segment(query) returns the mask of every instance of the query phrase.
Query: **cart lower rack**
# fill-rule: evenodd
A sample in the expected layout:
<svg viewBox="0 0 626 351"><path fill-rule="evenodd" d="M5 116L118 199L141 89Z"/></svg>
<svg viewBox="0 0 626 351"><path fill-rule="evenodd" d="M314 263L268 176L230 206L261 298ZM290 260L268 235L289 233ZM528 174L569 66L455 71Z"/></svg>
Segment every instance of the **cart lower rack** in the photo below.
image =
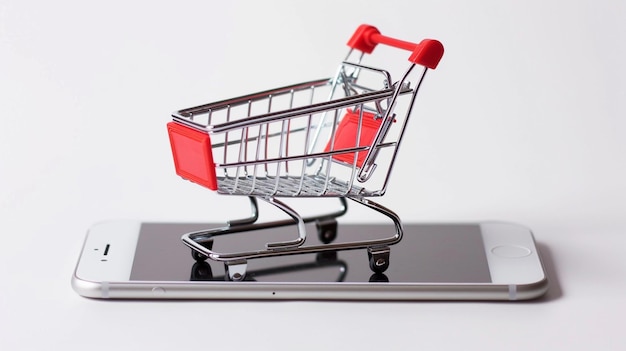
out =
<svg viewBox="0 0 626 351"><path fill-rule="evenodd" d="M245 196L249 198L252 213L249 217L229 221L225 227L208 229L183 235L183 243L190 247L194 258L199 261L207 259L225 262L228 279L244 280L248 259L286 255L356 249L367 249L371 269L376 273L383 273L389 265L390 246L401 241L403 232L400 218L391 210L371 200L384 194L419 89L427 71L436 68L443 54L443 46L436 40L426 39L417 44L383 36L374 26L361 25L348 42L350 50L333 77L306 82L177 111L167 126L177 175L225 195ZM384 238L354 242L334 242L336 234L336 218L347 212L346 198L383 214L394 223L395 232ZM264 248L225 253L213 251L213 242L218 236L294 224L298 235L295 239L267 243ZM394 81L388 71L361 64L363 57L373 51L377 44L385 44L410 51L409 66L399 81ZM303 217L279 198L318 198L334 197L340 200L336 211L310 217ZM291 217L283 221L259 222L258 200L273 205ZM307 235L305 225L309 222L316 222L322 245L305 245ZM415 66L422 66L421 72L414 72ZM414 76L415 86L408 80Z"/></svg>

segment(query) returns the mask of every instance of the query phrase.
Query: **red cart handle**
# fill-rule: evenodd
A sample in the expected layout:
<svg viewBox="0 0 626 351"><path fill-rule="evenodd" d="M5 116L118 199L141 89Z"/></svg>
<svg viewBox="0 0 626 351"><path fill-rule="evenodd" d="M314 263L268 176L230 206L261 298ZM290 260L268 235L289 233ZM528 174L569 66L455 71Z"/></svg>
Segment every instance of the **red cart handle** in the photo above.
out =
<svg viewBox="0 0 626 351"><path fill-rule="evenodd" d="M389 37L382 35L376 27L364 24L359 26L353 35L347 43L351 48L356 49L369 54L373 51L377 44L383 44L413 52L409 57L409 61L427 67L431 69L435 69L443 55L444 50L443 46L439 41L432 39L424 39L418 44Z"/></svg>

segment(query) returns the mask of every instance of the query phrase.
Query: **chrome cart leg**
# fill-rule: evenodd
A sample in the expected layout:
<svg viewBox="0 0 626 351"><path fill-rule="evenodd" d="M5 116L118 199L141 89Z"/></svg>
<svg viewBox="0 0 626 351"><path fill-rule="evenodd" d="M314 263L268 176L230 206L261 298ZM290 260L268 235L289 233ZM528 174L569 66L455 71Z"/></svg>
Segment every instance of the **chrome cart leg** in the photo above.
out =
<svg viewBox="0 0 626 351"><path fill-rule="evenodd" d="M403 234L403 230L401 221L398 215L389 209L375 202L362 197L348 197L352 200L377 211L378 212L390 218L393 222L396 230L396 234L393 241L380 245L372 246L368 247L368 257L370 268L374 273L383 273L389 266L390 249L389 245L397 243L401 241Z"/></svg>
<svg viewBox="0 0 626 351"><path fill-rule="evenodd" d="M300 246L305 242L306 236L305 222L303 218L294 210L282 202L273 197L260 198L261 199L275 206L290 216L296 221L298 233L299 235L298 239L287 241L267 243L266 245L267 249L279 249L296 248Z"/></svg>
<svg viewBox="0 0 626 351"><path fill-rule="evenodd" d="M240 226L247 225L255 223L258 219L259 215L258 207L258 203L255 197L249 196L249 199L251 207L251 215L245 218L233 220L229 220L227 223L227 227ZM199 262L204 261L209 257L204 254L193 249L192 248L191 252L193 259ZM213 238L206 238L202 239L198 239L197 242L208 249L208 250L212 250L213 242Z"/></svg>
<svg viewBox="0 0 626 351"><path fill-rule="evenodd" d="M283 203L273 198L260 198L277 207L291 216L293 218L276 221L256 223L259 216L257 197L249 196L252 213L250 217L242 219L229 221L225 227L214 228L187 233L182 236L183 242L192 249L192 257L197 261L204 261L210 254L212 259L217 259L221 256L236 256L237 254L231 254L212 252L212 245L214 237L222 235L269 228L274 228L282 226L293 225L295 221L298 226L299 238L295 240L281 243L272 243L268 244L267 249L276 250L283 248L288 248L299 247L303 244L306 237L305 223L314 222L318 222L318 232L320 236L320 240L334 240L332 231L327 231L331 226L331 220L343 215L347 212L347 200L341 196L339 199L341 206L339 210L319 216L315 216L303 218L295 211ZM323 235L328 239L323 239Z"/></svg>
<svg viewBox="0 0 626 351"><path fill-rule="evenodd" d="M243 259L242 260L238 260L226 261L225 264L226 277L232 281L241 281L245 279L247 267L247 260Z"/></svg>
<svg viewBox="0 0 626 351"><path fill-rule="evenodd" d="M252 196L248 196L251 206L251 214L249 217L235 220L230 220L226 223L229 227L234 226L251 224L255 223L258 219L259 216L258 205L256 198Z"/></svg>

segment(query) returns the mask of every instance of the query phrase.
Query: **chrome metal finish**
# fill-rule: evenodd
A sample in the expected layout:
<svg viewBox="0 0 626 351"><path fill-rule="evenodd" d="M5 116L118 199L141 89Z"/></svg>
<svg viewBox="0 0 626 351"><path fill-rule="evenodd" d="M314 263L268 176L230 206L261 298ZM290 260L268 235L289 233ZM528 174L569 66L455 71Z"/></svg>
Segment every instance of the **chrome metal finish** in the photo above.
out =
<svg viewBox="0 0 626 351"><path fill-rule="evenodd" d="M266 244L266 248L272 250L276 250L300 247L305 242L306 238L306 234L305 223L302 217L294 210L284 203L280 201L273 197L266 198L261 198L265 201L275 206L283 211L293 218L296 222L297 229L299 236L297 239L291 241L275 242Z"/></svg>
<svg viewBox="0 0 626 351"><path fill-rule="evenodd" d="M285 223L285 221L264 223L263 226L256 225L245 228L245 226L218 228L189 233L182 236L183 243L192 249L204 255L213 260L227 262L237 260L242 260L297 254L322 252L342 250L350 250L366 248L377 248L389 246L397 243L401 241L403 234L403 227L400 218L396 213L385 207L375 202L362 197L346 197L349 199L366 206L388 217L394 223L395 233L391 236L384 238L372 240L332 243L321 245L299 246L283 250L278 250L267 248L254 251L250 251L230 253L222 253L216 252L202 245L203 242L211 242L215 236L263 228L269 228L282 225L293 224L293 221ZM309 218L305 222L316 220L313 218Z"/></svg>
<svg viewBox="0 0 626 351"><path fill-rule="evenodd" d="M258 219L259 215L258 208L258 204L256 198L252 196L248 196L251 203L251 215L248 217L240 219L234 220L230 220L226 223L230 226L233 226L250 224L255 223Z"/></svg>
<svg viewBox="0 0 626 351"><path fill-rule="evenodd" d="M421 74L413 72L415 64L410 65L399 81L394 81L388 71L360 64L364 54L355 55L351 49L333 77L300 83L185 109L173 113L172 117L175 122L209 135L216 171L217 193L225 195L248 196L252 209L251 217L229 221L226 227L209 229L183 235L182 241L200 256L227 263L230 279L244 279L246 260L273 256L367 248L373 260L372 269L376 271L381 266L383 271L389 263L390 246L402 240L403 231L400 219L394 212L367 198L382 196L386 191L394 164L421 84L428 69L424 68ZM332 242L321 245L305 245L307 234L304 224L316 220L334 219L347 211L346 198L386 215L394 224L395 232L381 235L381 239L350 242ZM234 252L215 252L210 245L218 236L292 224L297 235L293 240L266 243L264 248ZM342 209L333 213L304 218L297 211L278 199L286 197L338 197L342 203ZM259 216L257 198L274 206L291 218L286 220L257 223ZM350 124L355 124L348 137L341 135ZM412 89L408 78L416 76L418 84Z"/></svg>
<svg viewBox="0 0 626 351"><path fill-rule="evenodd" d="M247 261L242 259L232 260L225 263L226 274L229 280L236 281L240 281L245 279L247 266Z"/></svg>

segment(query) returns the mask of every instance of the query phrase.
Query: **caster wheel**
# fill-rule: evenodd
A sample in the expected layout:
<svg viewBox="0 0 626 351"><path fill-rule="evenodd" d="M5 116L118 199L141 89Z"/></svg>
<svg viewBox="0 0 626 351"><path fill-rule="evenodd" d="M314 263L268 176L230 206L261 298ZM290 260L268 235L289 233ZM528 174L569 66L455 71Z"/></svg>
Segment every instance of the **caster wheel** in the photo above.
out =
<svg viewBox="0 0 626 351"><path fill-rule="evenodd" d="M379 249L368 248L368 252L369 264L371 270L375 273L382 273L386 271L389 266L390 249L387 247L383 248L377 248Z"/></svg>
<svg viewBox="0 0 626 351"><path fill-rule="evenodd" d="M191 250L191 254L193 259L199 262L205 261L208 257L205 255L194 250Z"/></svg>
<svg viewBox="0 0 626 351"><path fill-rule="evenodd" d="M337 221L333 219L327 220L316 220L316 226L319 240L324 244L328 244L335 240L337 236Z"/></svg>
<svg viewBox="0 0 626 351"><path fill-rule="evenodd" d="M389 262L387 259L381 258L375 259L377 258L371 257L369 260L370 269L375 273L380 274L386 271L389 266Z"/></svg>

